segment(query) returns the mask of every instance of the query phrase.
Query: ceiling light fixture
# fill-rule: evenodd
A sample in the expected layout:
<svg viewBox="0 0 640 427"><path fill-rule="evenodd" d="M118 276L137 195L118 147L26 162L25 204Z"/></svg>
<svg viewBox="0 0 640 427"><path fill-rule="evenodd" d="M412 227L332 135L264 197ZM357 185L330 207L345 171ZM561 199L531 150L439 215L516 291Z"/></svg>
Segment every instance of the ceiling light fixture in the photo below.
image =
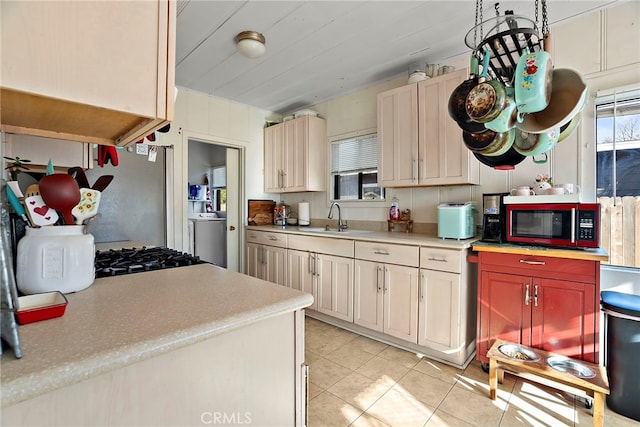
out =
<svg viewBox="0 0 640 427"><path fill-rule="evenodd" d="M244 56L250 58L256 58L261 56L266 52L265 43L265 37L261 33L254 31L243 31L236 36L236 47L238 52Z"/></svg>

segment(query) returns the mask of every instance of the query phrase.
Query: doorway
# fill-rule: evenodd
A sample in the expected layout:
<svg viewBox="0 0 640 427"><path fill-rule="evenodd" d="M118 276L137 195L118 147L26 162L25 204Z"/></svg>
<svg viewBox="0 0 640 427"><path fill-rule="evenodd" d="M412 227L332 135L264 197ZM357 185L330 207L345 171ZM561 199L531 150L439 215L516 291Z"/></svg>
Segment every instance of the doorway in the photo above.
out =
<svg viewBox="0 0 640 427"><path fill-rule="evenodd" d="M198 186L200 191L193 196L188 192L187 209L188 218L214 214L221 223L226 221L226 225L217 228L224 230L222 238L210 235L200 236L201 242L204 238L212 240L210 244L216 247L215 251L226 250L226 268L235 271L239 271L241 262L239 220L242 216L241 207L241 148L210 141L188 138L188 153L187 176L189 186ZM188 220L190 233L195 233L193 220ZM195 249L190 247L195 255L199 255ZM193 238L198 239L197 233Z"/></svg>

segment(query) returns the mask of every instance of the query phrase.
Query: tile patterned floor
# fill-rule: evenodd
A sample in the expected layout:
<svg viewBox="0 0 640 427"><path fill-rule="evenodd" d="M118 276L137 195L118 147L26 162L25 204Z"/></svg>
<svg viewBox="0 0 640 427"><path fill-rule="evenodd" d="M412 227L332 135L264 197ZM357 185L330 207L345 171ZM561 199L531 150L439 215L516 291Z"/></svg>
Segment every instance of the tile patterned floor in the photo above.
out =
<svg viewBox="0 0 640 427"><path fill-rule="evenodd" d="M422 359L413 354L307 317L306 322L306 360L310 373L308 418L310 427L339 426L369 427L392 426L498 426L502 427L537 426L592 426L591 411L585 408L583 400L572 395L506 374L505 381L499 387L497 400L493 401L488 398L488 376L475 361L462 370L428 359ZM605 426L610 427L640 426L640 424L607 409L605 413Z"/></svg>

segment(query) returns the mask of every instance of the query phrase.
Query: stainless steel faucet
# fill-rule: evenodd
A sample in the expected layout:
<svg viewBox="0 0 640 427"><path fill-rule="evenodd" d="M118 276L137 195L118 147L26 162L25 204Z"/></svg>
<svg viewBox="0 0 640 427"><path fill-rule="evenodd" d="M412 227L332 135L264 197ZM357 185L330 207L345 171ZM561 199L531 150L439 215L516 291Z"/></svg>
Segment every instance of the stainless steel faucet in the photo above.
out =
<svg viewBox="0 0 640 427"><path fill-rule="evenodd" d="M333 219L333 207L336 206L338 210L338 231L340 232L345 230L349 227L348 226L345 221L343 222L341 214L341 209L340 205L336 202L332 202L329 212L328 217L328 219Z"/></svg>

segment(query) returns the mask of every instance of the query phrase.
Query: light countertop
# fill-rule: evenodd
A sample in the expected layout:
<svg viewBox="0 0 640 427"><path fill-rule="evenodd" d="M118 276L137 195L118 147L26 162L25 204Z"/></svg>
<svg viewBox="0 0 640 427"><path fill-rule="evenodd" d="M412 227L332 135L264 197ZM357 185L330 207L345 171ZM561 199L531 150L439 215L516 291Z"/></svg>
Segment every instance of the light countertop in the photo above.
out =
<svg viewBox="0 0 640 427"><path fill-rule="evenodd" d="M305 308L314 301L311 295L208 264L190 266L98 279L87 289L66 295L69 303L62 317L19 326L23 357L16 360L12 352L5 352L1 359L1 389L2 407L7 406L94 376L231 331L267 318Z"/></svg>
<svg viewBox="0 0 640 427"><path fill-rule="evenodd" d="M286 227L271 225L263 226L247 226L247 230L267 231L291 234L297 234L321 237L325 237L364 241L369 241L421 246L448 248L460 250L471 247L479 238L462 239L460 240L454 239L445 239L432 235L414 233L398 232L389 232L358 230L347 229L347 232L339 232L336 230L328 231L323 231L321 227L287 226Z"/></svg>
<svg viewBox="0 0 640 427"><path fill-rule="evenodd" d="M602 248L568 249L552 247L521 245L509 243L487 243L478 241L473 243L473 250L480 252L494 252L510 254L546 256L546 257L561 258L608 262L608 254Z"/></svg>

